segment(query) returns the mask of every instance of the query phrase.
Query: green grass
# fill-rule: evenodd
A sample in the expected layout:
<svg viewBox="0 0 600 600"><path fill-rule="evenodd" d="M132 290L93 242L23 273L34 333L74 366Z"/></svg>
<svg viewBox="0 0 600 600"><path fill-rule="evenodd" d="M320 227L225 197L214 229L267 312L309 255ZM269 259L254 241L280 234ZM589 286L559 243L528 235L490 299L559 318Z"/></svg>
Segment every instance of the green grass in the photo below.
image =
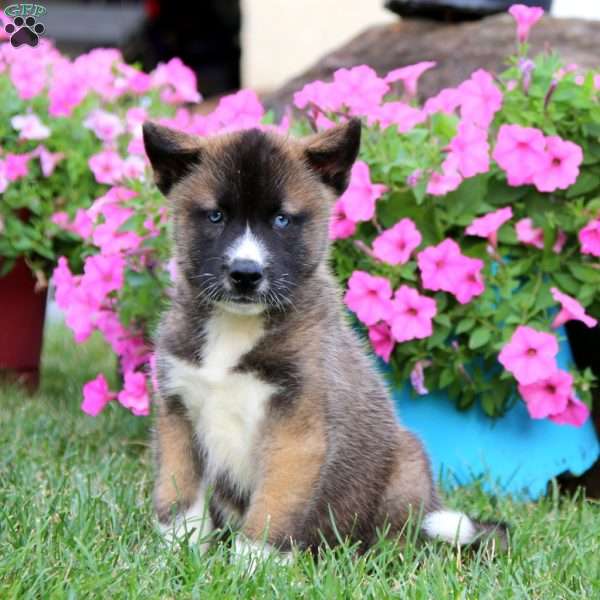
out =
<svg viewBox="0 0 600 600"><path fill-rule="evenodd" d="M114 375L114 362L98 338L77 348L63 329L54 326L48 334L44 354L43 387L38 395L28 398L19 388L0 388L0 598L142 598L436 598L551 598L600 598L600 505L580 498L560 498L556 492L538 503L523 504L504 499L496 501L473 487L448 496L448 504L478 516L505 520L513 526L510 551L499 556L488 549L460 552L442 544L409 544L402 547L391 541L383 541L362 558L346 546L324 553L319 562L301 554L287 567L268 560L250 577L239 564L231 561L226 547L220 546L201 557L193 547L164 545L155 529L150 502L152 467L148 444L149 420L132 416L117 406L111 406L97 419L85 416L79 409L81 384L101 370Z"/></svg>

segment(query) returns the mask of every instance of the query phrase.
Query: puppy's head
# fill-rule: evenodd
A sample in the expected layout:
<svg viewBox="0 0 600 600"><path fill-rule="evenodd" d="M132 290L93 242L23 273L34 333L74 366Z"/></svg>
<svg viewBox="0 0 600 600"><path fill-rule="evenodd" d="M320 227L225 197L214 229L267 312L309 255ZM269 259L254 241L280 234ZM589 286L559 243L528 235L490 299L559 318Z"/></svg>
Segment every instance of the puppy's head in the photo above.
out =
<svg viewBox="0 0 600 600"><path fill-rule="evenodd" d="M360 121L352 120L345 124L301 140L283 137L253 129L211 138L200 138L180 133L152 123L144 124L144 143L159 188L169 200L174 223L175 253L180 274L203 300L218 303L232 312L251 313L266 309L283 310L293 303L294 295L326 258L329 216L332 201L346 189L351 167L357 155L360 142Z"/></svg>

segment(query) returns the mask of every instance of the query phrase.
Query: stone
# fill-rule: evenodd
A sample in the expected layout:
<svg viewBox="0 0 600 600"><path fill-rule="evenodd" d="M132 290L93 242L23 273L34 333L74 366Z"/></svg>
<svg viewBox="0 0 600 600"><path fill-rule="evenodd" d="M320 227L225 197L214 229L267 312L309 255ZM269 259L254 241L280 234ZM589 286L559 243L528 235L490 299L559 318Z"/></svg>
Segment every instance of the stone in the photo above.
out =
<svg viewBox="0 0 600 600"><path fill-rule="evenodd" d="M420 94L424 97L432 96L447 86L455 86L470 76L475 69L482 68L497 73L503 71L505 58L514 52L516 45L516 31L514 21L508 14L490 16L479 21L456 24L449 24L429 20L407 19L392 24L369 28L338 49L324 56L313 66L264 98L265 105L279 114L291 103L294 92L313 80L331 80L333 71L366 63L382 75L393 69L421 61L432 60L437 62L437 67L425 73L419 82ZM530 55L546 50L559 51L566 64L575 63L584 68L598 67L598 40L600 36L600 21L576 19L560 19L546 16L533 28L530 38Z"/></svg>

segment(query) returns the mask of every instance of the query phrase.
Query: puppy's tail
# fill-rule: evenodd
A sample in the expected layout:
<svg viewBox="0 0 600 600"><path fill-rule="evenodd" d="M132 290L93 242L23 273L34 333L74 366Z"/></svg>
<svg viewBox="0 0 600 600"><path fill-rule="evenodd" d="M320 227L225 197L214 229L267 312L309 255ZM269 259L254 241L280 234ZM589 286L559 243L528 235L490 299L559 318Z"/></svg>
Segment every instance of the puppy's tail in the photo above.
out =
<svg viewBox="0 0 600 600"><path fill-rule="evenodd" d="M432 539L459 545L471 545L493 540L503 549L508 547L508 530L506 525L502 523L480 522L473 520L465 514L454 510L442 509L425 514L422 523L422 530L426 536Z"/></svg>

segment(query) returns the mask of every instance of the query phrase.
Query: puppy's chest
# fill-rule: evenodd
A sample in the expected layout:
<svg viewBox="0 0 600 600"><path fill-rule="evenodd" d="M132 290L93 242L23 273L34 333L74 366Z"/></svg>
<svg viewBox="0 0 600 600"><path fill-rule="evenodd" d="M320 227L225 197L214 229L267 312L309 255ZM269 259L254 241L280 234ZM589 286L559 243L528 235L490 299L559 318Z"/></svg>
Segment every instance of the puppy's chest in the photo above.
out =
<svg viewBox="0 0 600 600"><path fill-rule="evenodd" d="M206 336L200 364L194 365L171 356L168 383L169 388L181 398L192 420L199 440L206 453L206 476L213 481L223 474L242 492L251 492L256 480L257 451L270 398L276 390L275 386L261 379L253 372L240 372L236 369L241 358L255 346L263 335L262 321L260 317L253 318L224 314L219 314L210 318L206 326Z"/></svg>

